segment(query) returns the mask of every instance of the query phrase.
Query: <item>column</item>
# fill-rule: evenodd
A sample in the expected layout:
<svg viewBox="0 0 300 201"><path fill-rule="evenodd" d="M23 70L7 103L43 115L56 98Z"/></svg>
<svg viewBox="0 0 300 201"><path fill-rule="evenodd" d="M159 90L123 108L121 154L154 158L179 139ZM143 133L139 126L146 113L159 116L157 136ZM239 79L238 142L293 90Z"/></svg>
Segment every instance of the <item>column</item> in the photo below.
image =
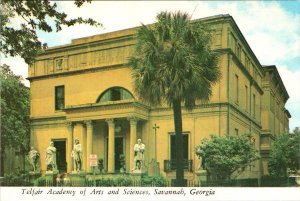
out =
<svg viewBox="0 0 300 201"><path fill-rule="evenodd" d="M129 170L131 171L135 169L134 156L134 146L136 143L136 139L137 123L137 119L132 117L130 118L128 118L128 119L130 123L130 151L129 158L130 164L130 168Z"/></svg>
<svg viewBox="0 0 300 201"><path fill-rule="evenodd" d="M113 119L106 119L106 121L108 124L108 173L114 173L115 169L115 158L114 154L115 150L115 133L114 128L115 130L115 125Z"/></svg>
<svg viewBox="0 0 300 201"><path fill-rule="evenodd" d="M67 143L68 141L67 150L67 172L72 172L73 168L73 160L71 156L72 151L73 147L73 130L74 124L71 122L67 122L66 124L68 131L68 139Z"/></svg>
<svg viewBox="0 0 300 201"><path fill-rule="evenodd" d="M87 146L86 153L86 162L87 160L86 166L86 170L87 172L91 172L91 168L89 162L89 158L92 153L93 149L92 150L93 142L93 125L91 120L87 120L89 121L85 121L86 127L86 148Z"/></svg>

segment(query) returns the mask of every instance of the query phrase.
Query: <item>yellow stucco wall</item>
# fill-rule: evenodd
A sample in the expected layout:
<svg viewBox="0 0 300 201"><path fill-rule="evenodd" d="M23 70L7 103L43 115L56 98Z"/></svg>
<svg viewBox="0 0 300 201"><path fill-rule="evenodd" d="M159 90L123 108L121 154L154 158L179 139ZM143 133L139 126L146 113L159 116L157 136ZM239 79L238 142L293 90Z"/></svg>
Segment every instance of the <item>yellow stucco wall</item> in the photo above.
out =
<svg viewBox="0 0 300 201"><path fill-rule="evenodd" d="M37 58L35 63L29 67L29 79L31 83L30 91L31 95L31 118L32 122L31 143L41 154L41 167L44 172L46 168L45 161L45 151L51 140L66 139L66 158L71 155L68 145L69 132L65 123L70 121L74 123L73 140L78 137L83 147L84 153L83 170L88 166L87 157L87 133L85 120L93 120L93 130L92 153L97 154L99 159L103 157L106 169L107 161L107 144L108 128L106 118L113 118L121 123L124 129L119 135L124 137L124 150L126 157L126 169L129 170L130 166L129 154L131 150L130 143L130 127L128 117L136 116L138 120L136 138L141 138L146 146L145 160L148 164L155 156L155 141L157 150L156 155L163 175L167 175L163 171L164 160L170 159L170 133L174 132L173 113L166 105L156 108L151 108L142 103L137 104L138 98L134 93L130 68L126 65L128 56L132 53L135 41L132 36L136 32L136 28L72 40L72 44L51 48ZM212 134L218 135L235 134L237 129L239 134L252 132L256 141L255 146L258 151L260 147L260 138L261 126L266 126L271 122L264 123L266 118L271 118L269 113L261 111L261 103L269 103L263 98L262 84L263 72L262 68L235 24L230 17L216 17L214 22L211 26L214 31L213 48L218 49L222 52L219 59L219 65L222 76L219 82L213 86L213 93L209 103L204 107L202 103L198 102L196 108L192 112L183 110L183 131L189 134L189 159L193 161L193 170L197 169L199 161L194 152L194 148L200 143L203 138L208 138ZM95 104L98 97L107 89L115 86L125 88L133 94L137 102L126 102ZM66 110L55 111L54 105L55 99L54 95L55 86L65 86L65 102ZM257 177L260 169L259 161L247 176ZM154 124L158 125L156 141L153 128ZM62 62L61 68L56 66L58 60Z"/></svg>

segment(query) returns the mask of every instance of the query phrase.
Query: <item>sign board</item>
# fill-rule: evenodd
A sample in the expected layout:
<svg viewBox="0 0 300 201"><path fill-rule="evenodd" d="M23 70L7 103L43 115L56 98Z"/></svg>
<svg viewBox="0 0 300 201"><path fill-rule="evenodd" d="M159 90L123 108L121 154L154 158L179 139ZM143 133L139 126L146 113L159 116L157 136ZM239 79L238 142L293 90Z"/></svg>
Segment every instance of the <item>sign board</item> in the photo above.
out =
<svg viewBox="0 0 300 201"><path fill-rule="evenodd" d="M90 166L94 167L98 165L97 156L96 154L91 154L89 158L90 160Z"/></svg>

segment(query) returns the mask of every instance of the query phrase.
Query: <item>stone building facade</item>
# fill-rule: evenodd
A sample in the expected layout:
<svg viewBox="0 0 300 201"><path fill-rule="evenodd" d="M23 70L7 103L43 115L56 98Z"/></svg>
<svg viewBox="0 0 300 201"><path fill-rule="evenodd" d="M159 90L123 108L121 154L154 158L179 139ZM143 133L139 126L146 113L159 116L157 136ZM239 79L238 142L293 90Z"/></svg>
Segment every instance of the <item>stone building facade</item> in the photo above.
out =
<svg viewBox="0 0 300 201"><path fill-rule="evenodd" d="M124 154L128 173L133 167L133 147L139 137L146 146L145 159L146 167L153 158L159 162L161 174L169 179L175 178L174 159L175 153L173 115L172 109L163 105L159 107L151 107L140 101L134 92L131 74L127 59L134 51L136 27L129 29L72 40L71 44L49 48L37 57L35 63L29 66L29 74L31 98L31 143L41 154L41 169L44 173L46 169L45 158L45 151L51 139L57 149L57 162L59 171L71 172L74 168L71 156L74 139L78 138L83 148L83 170L90 173L89 156L95 154L104 160L104 167L108 173L114 173L120 170L119 155ZM221 53L219 64L222 75L220 80L213 88L213 94L209 102L205 104L198 103L192 111L182 110L183 126L185 177L190 180L194 179L199 161L195 153L195 146L199 145L202 139L212 134L221 135L238 135L246 133L253 133L256 149L260 152L267 150L272 136L288 130L288 121L290 116L284 106L288 98L285 88L275 67L265 67L261 65L232 17L228 15L218 15L197 20L193 23L203 22L209 25L213 32L213 48ZM240 177L256 178L266 173L265 168L266 164L261 161L256 161ZM273 122L278 121L280 125L271 128L272 114L268 108L270 99L268 95L269 91L280 105L277 109L280 114ZM272 86L267 83L271 74L276 77L272 80ZM154 125L160 127L154 129Z"/></svg>

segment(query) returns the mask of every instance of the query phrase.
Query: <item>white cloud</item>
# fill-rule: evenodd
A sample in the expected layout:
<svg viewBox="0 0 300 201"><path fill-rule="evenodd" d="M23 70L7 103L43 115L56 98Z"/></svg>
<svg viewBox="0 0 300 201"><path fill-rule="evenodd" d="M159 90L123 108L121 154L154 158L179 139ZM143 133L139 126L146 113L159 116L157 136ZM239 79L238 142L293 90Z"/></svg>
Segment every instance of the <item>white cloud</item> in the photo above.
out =
<svg viewBox="0 0 300 201"><path fill-rule="evenodd" d="M285 85L287 91L290 97L290 98L287 102L286 107L289 111L291 113L292 117L290 120L290 125L291 131L296 127L300 127L300 95L299 91L300 85L300 69L294 72L290 71L286 66L282 66L278 67L277 65L277 68L282 79Z"/></svg>

